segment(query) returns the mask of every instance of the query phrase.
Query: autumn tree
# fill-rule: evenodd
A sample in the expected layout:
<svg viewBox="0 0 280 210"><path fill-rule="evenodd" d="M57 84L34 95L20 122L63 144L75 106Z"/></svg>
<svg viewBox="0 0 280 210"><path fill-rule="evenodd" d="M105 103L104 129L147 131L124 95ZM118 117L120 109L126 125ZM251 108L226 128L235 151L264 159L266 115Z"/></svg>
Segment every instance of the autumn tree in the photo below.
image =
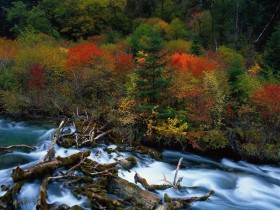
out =
<svg viewBox="0 0 280 210"><path fill-rule="evenodd" d="M88 108L92 108L93 111L96 111L95 115L98 116L108 111L105 107L110 105L107 103L114 103L114 94L117 89L114 82L112 80L112 73L114 70L115 66L113 57L110 54L96 46L93 42L87 43L82 43L69 49L66 66L67 70L67 76L69 80L72 85L73 94L74 98L74 102Z"/></svg>

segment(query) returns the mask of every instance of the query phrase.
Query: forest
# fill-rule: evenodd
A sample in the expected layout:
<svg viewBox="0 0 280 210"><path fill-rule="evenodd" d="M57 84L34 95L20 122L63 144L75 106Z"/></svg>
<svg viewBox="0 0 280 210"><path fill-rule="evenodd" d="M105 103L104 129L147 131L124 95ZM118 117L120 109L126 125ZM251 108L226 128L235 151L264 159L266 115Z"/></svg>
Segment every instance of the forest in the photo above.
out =
<svg viewBox="0 0 280 210"><path fill-rule="evenodd" d="M101 122L112 128L112 137L132 141L139 141L145 144L166 148L189 149L202 152L212 152L231 151L243 159L258 161L279 161L280 153L280 2L264 0L84 0L0 0L0 110L2 114L22 118L43 118L70 115L78 110L87 112Z"/></svg>

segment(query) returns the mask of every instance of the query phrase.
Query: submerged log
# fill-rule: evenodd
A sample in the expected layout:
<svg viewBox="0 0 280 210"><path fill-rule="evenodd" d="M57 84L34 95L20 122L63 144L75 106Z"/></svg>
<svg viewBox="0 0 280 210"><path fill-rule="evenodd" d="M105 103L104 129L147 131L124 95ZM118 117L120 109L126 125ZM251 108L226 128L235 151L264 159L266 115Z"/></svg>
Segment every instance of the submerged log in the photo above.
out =
<svg viewBox="0 0 280 210"><path fill-rule="evenodd" d="M161 199L153 194L144 190L143 191L140 187L121 178L111 178L113 179L109 180L108 187L108 193L114 194L115 195L122 199L123 199L132 205L142 209L147 209L145 210L153 209L161 203Z"/></svg>
<svg viewBox="0 0 280 210"><path fill-rule="evenodd" d="M52 161L43 163L40 163L29 169L24 170L19 167L13 170L13 172L12 177L15 182L27 179L28 180L32 180L37 178L42 177L53 172L55 170L62 167L69 167L74 165L81 161L84 157L88 157L89 156L91 152L90 151L86 151L84 152L80 152L76 154L74 154L68 157L63 158L58 156L58 157L53 159Z"/></svg>

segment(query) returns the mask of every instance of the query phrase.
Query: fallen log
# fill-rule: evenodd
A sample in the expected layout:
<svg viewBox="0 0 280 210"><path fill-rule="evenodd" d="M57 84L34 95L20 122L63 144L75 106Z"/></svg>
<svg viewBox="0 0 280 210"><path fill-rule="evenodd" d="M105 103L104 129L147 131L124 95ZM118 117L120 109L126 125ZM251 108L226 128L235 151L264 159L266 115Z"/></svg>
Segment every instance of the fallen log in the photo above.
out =
<svg viewBox="0 0 280 210"><path fill-rule="evenodd" d="M74 154L68 157L63 158L58 156L51 161L50 162L40 163L29 169L24 170L19 167L17 167L13 170L12 177L12 178L15 182L27 179L28 180L33 180L37 178L45 176L46 174L50 174L55 170L62 167L69 167L74 165L80 162L84 157L88 157L89 156L91 152L90 151L86 151L84 152L80 152L76 154Z"/></svg>
<svg viewBox="0 0 280 210"><path fill-rule="evenodd" d="M108 193L109 193L113 194L134 206L139 208L148 210L153 209L161 203L161 199L153 194L147 191L141 189L140 187L121 178L113 178L109 180L108 185Z"/></svg>
<svg viewBox="0 0 280 210"><path fill-rule="evenodd" d="M164 196L164 201L168 203L166 203L158 207L156 210L173 210L185 208L189 208L191 202L200 201L204 201L208 199L211 195L215 193L212 189L211 191L206 194L206 195L199 197L182 198L178 199L171 199L166 193Z"/></svg>

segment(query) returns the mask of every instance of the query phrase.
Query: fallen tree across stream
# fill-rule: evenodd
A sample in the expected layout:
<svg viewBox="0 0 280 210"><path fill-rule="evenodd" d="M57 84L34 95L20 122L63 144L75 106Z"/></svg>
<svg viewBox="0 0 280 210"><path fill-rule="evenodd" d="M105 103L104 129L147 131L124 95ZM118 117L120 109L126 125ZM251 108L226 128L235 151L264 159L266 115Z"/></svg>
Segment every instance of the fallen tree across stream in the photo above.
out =
<svg viewBox="0 0 280 210"><path fill-rule="evenodd" d="M17 195L25 183L37 179L41 180L41 184L36 206L36 210L57 209L72 209L66 205L56 206L50 206L47 202L47 196L48 183L63 180L64 186L69 187L72 191L73 195L77 196L81 195L87 197L89 201L91 209L110 209L114 210L127 208L136 209L156 209L160 210L165 209L172 209L187 208L191 202L198 201L202 201L207 199L215 192L212 191L200 197L192 197L181 199L170 199L167 194L163 200L157 193L158 190L164 190L170 188L179 190L187 187L181 185L182 177L176 178L183 159L180 159L176 169L173 182L167 180L164 174L164 180L166 184L160 185L150 185L146 180L137 173L134 175L135 183L131 183L124 179L118 176L119 169L126 170L130 170L137 165L137 159L133 157L119 159L123 156L117 149L118 148L131 150L132 146L126 147L122 145L118 145L116 149L110 150L106 150L107 154L116 153L118 157L114 162L103 164L98 163L90 158L92 148L111 134L113 129L105 129L106 126L101 126L91 117L87 115L81 116L77 113L73 119L68 119L64 118L56 130L52 138L52 143L46 154L41 162L30 168L24 169L18 166L12 171L12 178L14 182L14 186L10 188L5 186L3 188L7 189L6 194L0 198L0 208L9 209L18 209ZM66 157L55 156L55 144L68 148L73 147L79 148L83 146L83 151L77 153ZM151 153L150 149L137 145L136 150L142 148L149 153ZM3 151L11 149L12 147L1 147ZM84 150L85 145L89 150ZM141 187L136 184L140 182ZM101 155L96 152L96 156ZM115 195L115 197L109 196L110 195Z"/></svg>

